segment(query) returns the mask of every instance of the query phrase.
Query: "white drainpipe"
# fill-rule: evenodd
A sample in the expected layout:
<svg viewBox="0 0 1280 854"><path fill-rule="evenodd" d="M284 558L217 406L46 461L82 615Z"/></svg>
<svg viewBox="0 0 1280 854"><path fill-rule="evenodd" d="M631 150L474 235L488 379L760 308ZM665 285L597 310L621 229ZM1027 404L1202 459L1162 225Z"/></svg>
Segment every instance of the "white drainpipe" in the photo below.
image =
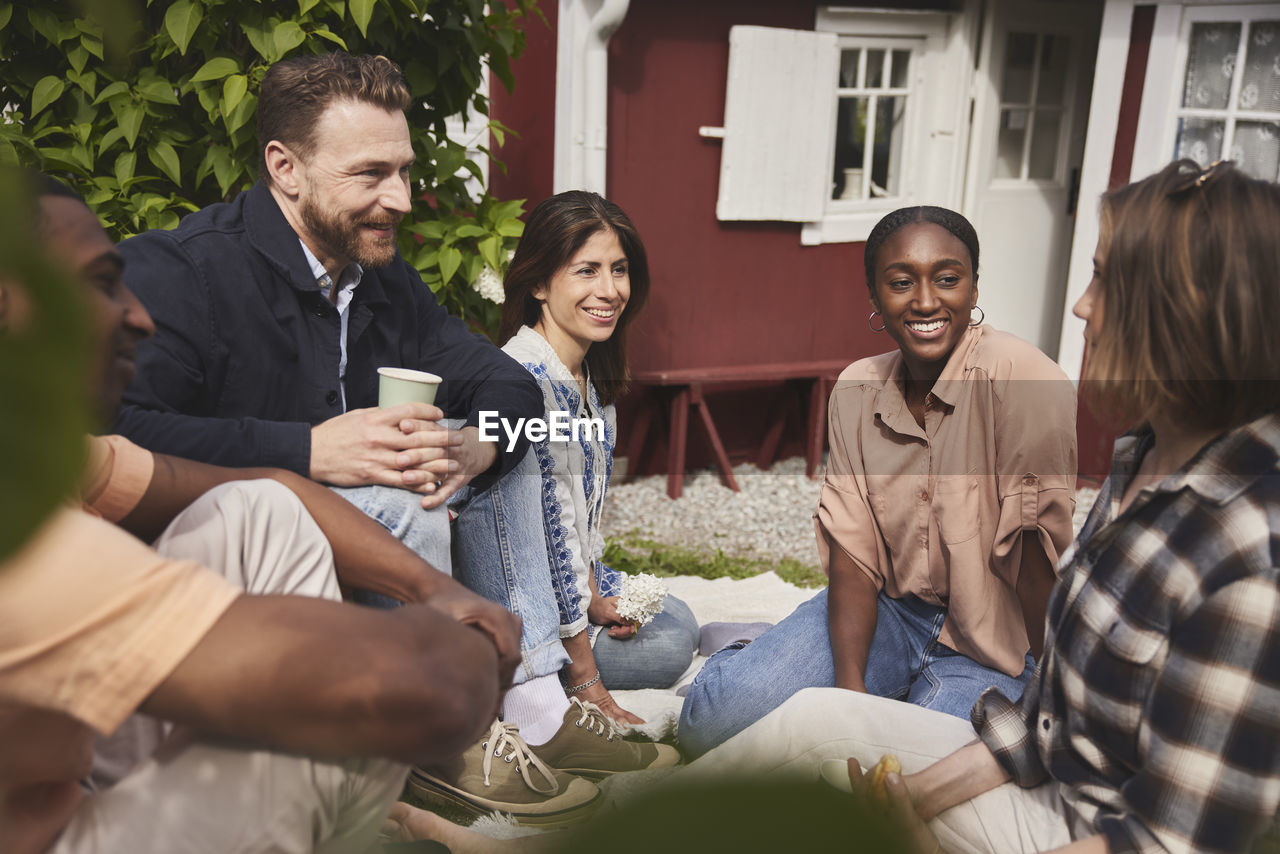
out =
<svg viewBox="0 0 1280 854"><path fill-rule="evenodd" d="M608 42L621 24L628 9L628 0L561 0L559 23L556 99L555 190L586 189L605 194L607 162L608 61ZM598 9L591 13L588 7L598 5Z"/></svg>
<svg viewBox="0 0 1280 854"><path fill-rule="evenodd" d="M608 42L621 24L628 10L629 0L604 0L601 7L591 19L586 39L584 63L585 81L585 102L583 136L583 187L604 195L606 188L608 120Z"/></svg>

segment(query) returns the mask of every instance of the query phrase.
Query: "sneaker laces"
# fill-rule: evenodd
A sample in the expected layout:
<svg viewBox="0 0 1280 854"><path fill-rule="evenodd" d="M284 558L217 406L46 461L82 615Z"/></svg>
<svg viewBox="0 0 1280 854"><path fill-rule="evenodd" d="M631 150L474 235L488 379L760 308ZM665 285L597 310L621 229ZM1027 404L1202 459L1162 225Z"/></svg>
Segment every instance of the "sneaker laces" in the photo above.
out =
<svg viewBox="0 0 1280 854"><path fill-rule="evenodd" d="M595 704L588 701L583 701L576 697L570 697L571 708L576 705L580 715L574 726L587 729L597 735L605 737L606 741L611 742L621 734L613 719L603 712L601 708Z"/></svg>
<svg viewBox="0 0 1280 854"><path fill-rule="evenodd" d="M508 764L514 762L519 774L527 786L536 792L546 795L553 795L558 792L559 786L555 779L552 769L532 753L528 745L519 734L517 726L497 719L492 726L487 740L481 744L483 752L482 768L485 786L490 785L490 776L493 760L498 757ZM531 779L530 768L536 770L546 782L545 786L538 785Z"/></svg>

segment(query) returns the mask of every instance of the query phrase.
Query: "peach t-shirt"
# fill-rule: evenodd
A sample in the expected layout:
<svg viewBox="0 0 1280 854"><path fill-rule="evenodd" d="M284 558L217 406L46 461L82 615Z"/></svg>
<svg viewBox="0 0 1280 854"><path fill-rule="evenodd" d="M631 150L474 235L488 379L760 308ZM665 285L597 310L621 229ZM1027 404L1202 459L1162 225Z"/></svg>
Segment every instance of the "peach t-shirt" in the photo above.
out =
<svg viewBox="0 0 1280 854"><path fill-rule="evenodd" d="M985 325L968 329L928 397L923 429L909 411L903 393L903 362L900 350L858 361L842 372L829 401L830 456L815 518L821 565L829 572L830 547L839 547L890 597L913 595L948 610L939 641L976 661L1015 677L1023 671L1029 643L1015 588L1026 534L1033 536L1054 565L1072 538L1076 457L1075 388L1053 361L1027 342Z"/></svg>
<svg viewBox="0 0 1280 854"><path fill-rule="evenodd" d="M192 562L167 560L108 520L123 519L144 494L152 475L152 455L118 437L91 440L90 462L84 482L85 508L59 509L17 554L0 566L0 850L13 851L25 840L51 840L69 817L79 794L69 788L91 768L91 731L109 735L151 694L203 637L241 591L219 575Z"/></svg>

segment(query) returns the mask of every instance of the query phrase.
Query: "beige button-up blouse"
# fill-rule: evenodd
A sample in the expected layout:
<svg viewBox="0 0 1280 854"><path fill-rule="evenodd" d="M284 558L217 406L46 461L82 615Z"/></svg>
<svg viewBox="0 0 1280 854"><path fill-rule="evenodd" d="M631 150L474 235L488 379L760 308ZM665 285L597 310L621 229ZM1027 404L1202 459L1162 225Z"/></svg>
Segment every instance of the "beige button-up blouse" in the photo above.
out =
<svg viewBox="0 0 1280 854"><path fill-rule="evenodd" d="M1076 468L1075 389L1060 368L1033 345L986 325L968 329L927 399L923 430L909 411L903 393L904 367L900 350L858 361L842 372L829 401L830 456L815 521L821 565L829 572L830 548L841 548L884 592L895 599L910 594L949 610L938 640L978 662L1015 677L1022 672L1029 643L1016 591L1023 546L1043 548L1053 565L1071 541Z"/></svg>

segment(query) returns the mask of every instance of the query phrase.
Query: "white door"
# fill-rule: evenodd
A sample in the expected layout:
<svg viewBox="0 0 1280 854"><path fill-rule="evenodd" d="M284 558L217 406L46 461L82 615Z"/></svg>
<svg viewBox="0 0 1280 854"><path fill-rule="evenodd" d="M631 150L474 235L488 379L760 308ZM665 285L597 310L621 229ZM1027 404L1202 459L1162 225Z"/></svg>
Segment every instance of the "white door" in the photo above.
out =
<svg viewBox="0 0 1280 854"><path fill-rule="evenodd" d="M979 303L992 325L1026 339L1056 358L1066 286L1066 279L1096 46L1103 3L1097 0L995 0L988 7L976 82L973 134L966 185L965 211L971 215L981 240Z"/></svg>

